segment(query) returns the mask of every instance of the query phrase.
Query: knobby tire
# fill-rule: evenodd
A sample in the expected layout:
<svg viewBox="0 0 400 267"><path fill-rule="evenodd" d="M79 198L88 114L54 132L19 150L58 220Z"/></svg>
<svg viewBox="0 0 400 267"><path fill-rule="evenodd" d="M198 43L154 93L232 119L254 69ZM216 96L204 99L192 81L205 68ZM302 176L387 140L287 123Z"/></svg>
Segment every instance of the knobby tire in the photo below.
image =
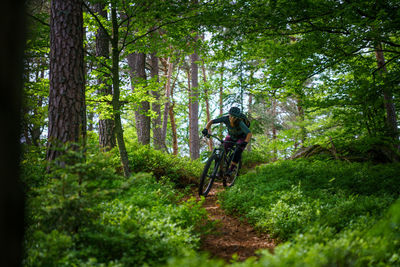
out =
<svg viewBox="0 0 400 267"><path fill-rule="evenodd" d="M202 196L207 196L212 186L217 175L219 163L217 159L217 155L213 153L207 161L202 174L201 177L199 187L199 195Z"/></svg>

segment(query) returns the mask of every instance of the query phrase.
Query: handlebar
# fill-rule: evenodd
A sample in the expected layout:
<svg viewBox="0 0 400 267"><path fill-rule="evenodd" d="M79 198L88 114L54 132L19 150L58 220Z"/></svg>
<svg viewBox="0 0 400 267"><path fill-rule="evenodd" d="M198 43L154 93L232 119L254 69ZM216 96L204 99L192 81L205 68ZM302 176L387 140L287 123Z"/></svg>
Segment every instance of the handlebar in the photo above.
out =
<svg viewBox="0 0 400 267"><path fill-rule="evenodd" d="M217 136L212 134L207 134L209 135L204 136L208 138L212 137L216 139L220 142L222 143L226 143L239 144L236 142L230 141L226 141L221 139Z"/></svg>

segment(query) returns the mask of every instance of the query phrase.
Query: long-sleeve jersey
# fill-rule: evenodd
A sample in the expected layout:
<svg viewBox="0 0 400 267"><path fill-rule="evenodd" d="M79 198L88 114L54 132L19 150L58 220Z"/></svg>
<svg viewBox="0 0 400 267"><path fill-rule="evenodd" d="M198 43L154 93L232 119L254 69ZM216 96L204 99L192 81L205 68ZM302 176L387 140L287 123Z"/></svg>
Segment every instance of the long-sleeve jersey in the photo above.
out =
<svg viewBox="0 0 400 267"><path fill-rule="evenodd" d="M229 120L229 116L223 116L212 120L212 122L213 124L218 123L224 123L226 126L228 130L228 133L231 138L235 140L237 140L241 138L245 138L247 135L247 134L251 132L250 130L242 120L241 119L239 123L236 127L232 127Z"/></svg>

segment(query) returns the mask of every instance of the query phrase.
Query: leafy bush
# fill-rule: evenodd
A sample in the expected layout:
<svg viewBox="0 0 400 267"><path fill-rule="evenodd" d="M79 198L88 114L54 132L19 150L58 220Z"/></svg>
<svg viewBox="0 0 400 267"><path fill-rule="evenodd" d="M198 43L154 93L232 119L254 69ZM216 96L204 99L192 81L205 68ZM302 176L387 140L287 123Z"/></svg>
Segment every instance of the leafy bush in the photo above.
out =
<svg viewBox="0 0 400 267"><path fill-rule="evenodd" d="M129 158L129 162L133 172L152 172L157 179L161 179L163 177L167 177L178 186L183 187L192 184L197 184L204 165L199 161L192 161L188 158L184 158L167 154L161 151L152 149L148 146L140 145L134 142L130 142L128 148L129 146L128 154Z"/></svg>
<svg viewBox="0 0 400 267"><path fill-rule="evenodd" d="M158 180L150 173L137 173L128 178L119 175L113 162L115 151L107 153L94 152L89 148L87 152L77 151L68 152L64 157L78 159L75 164L54 166L51 175L42 176L42 183L36 183L36 178L24 177L25 184L30 190L27 209L27 223L24 264L28 266L127 266L148 264L157 265L166 262L169 257L186 255L199 247L199 235L208 229L206 211L201 207L202 203L193 199L180 203L183 194L174 189L175 185L166 177ZM30 169L30 162L26 161L23 168Z"/></svg>
<svg viewBox="0 0 400 267"><path fill-rule="evenodd" d="M223 207L229 211L240 213L261 230L270 232L284 242L275 249L274 255L264 252L260 260L252 266L315 266L338 265L343 266L354 265L358 266L373 265L399 265L400 231L400 200L393 204L398 197L400 185L400 164L374 165L366 163L351 163L336 161L304 160L283 161L257 167L255 171L240 177L234 187L221 193ZM243 263L244 267L249 263Z"/></svg>

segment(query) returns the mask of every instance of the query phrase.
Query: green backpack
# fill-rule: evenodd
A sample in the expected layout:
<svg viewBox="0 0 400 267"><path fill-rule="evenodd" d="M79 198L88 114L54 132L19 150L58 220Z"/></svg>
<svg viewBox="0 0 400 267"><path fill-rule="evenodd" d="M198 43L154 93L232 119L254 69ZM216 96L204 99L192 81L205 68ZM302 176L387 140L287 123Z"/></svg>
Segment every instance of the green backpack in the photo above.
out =
<svg viewBox="0 0 400 267"><path fill-rule="evenodd" d="M249 119L248 118L245 114L241 113L241 118L242 120L248 128L250 128L250 124L251 124Z"/></svg>

